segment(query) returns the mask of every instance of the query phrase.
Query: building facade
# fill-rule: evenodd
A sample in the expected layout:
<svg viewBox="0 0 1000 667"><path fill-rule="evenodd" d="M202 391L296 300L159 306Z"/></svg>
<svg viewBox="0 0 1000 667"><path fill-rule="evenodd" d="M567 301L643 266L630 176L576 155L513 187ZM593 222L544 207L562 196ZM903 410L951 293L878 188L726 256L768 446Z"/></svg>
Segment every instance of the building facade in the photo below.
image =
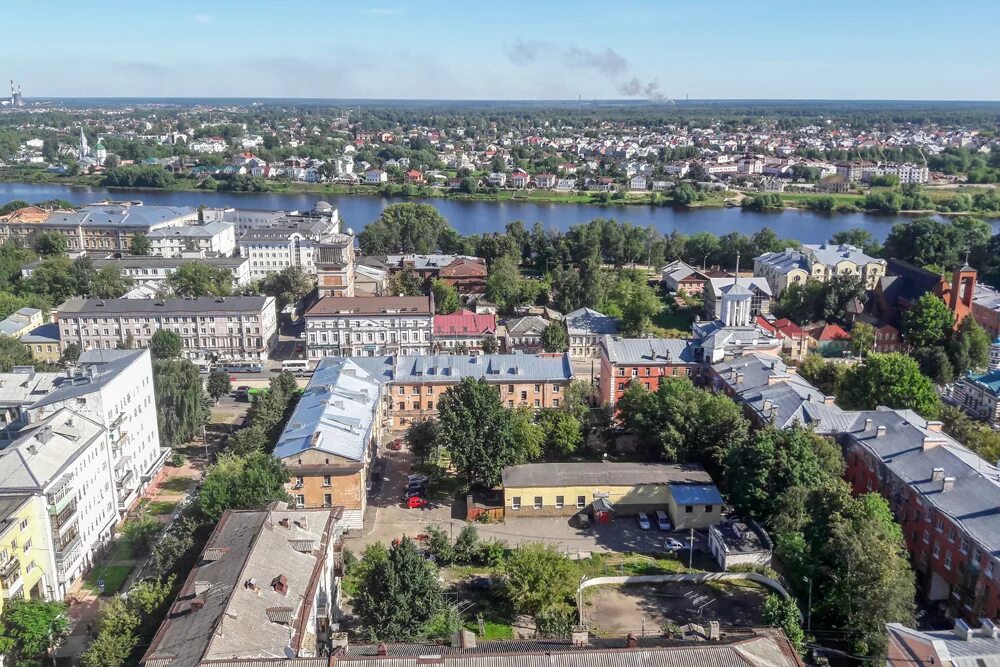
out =
<svg viewBox="0 0 1000 667"><path fill-rule="evenodd" d="M277 317L274 297L257 296L239 297L204 297L181 299L72 299L59 306L58 319L62 349L74 342L84 350L113 350L130 342L136 347L147 349L153 334L162 329L175 332L181 337L184 356L191 359L244 360L266 360L277 335Z"/></svg>
<svg viewBox="0 0 1000 667"><path fill-rule="evenodd" d="M702 373L702 365L695 361L694 350L691 341L679 339L665 339L623 338L615 336L605 336L601 342L601 362L598 388L600 403L614 408L631 383L639 383L649 390L656 391L662 378L675 377L687 377L698 383Z"/></svg>
<svg viewBox="0 0 1000 667"><path fill-rule="evenodd" d="M857 276L863 280L867 289L874 289L880 278L886 275L887 267L886 260L870 257L858 248L847 244L803 244L796 249L789 248L783 251L766 253L754 259L754 276L766 278L775 297L779 296L790 284L804 285L807 280L826 282L837 276Z"/></svg>
<svg viewBox="0 0 1000 667"><path fill-rule="evenodd" d="M357 266L354 245L354 237L347 235L337 235L331 237L326 241L317 244L314 260L316 270L318 294L320 298L328 296L339 297L354 297L357 274Z"/></svg>
<svg viewBox="0 0 1000 667"><path fill-rule="evenodd" d="M589 308L580 308L565 315L564 320L567 330L570 357L576 359L599 359L601 355L600 343L604 335L616 335L618 331L618 322L616 318L608 316Z"/></svg>
<svg viewBox="0 0 1000 667"><path fill-rule="evenodd" d="M236 232L234 223L221 220L194 225L180 225L162 228L151 231L146 235L150 242L152 254L164 257L181 257L184 253L198 252L213 256L229 257L233 255L236 249Z"/></svg>
<svg viewBox="0 0 1000 667"><path fill-rule="evenodd" d="M52 573L48 569L50 565L46 549L49 543L47 531L48 526L44 519L46 511L40 495L8 495L0 497L0 614L6 601L19 599L38 600L51 599L54 593Z"/></svg>
<svg viewBox="0 0 1000 667"><path fill-rule="evenodd" d="M489 337L496 339L496 316L491 314L477 314L464 308L456 312L445 315L435 315L433 320L434 332L434 349L436 353L473 354L479 354L483 352L484 340Z"/></svg>
<svg viewBox="0 0 1000 667"><path fill-rule="evenodd" d="M434 306L432 297L387 297L323 297L305 313L308 359L318 359L329 356L374 356L397 355L404 356L429 354L432 349Z"/></svg>
<svg viewBox="0 0 1000 667"><path fill-rule="evenodd" d="M772 297L771 289L767 280L762 277L751 277L745 278L728 277L724 278L710 278L703 292L704 302L703 308L704 316L710 319L722 319L723 296L738 286L741 291L745 289L751 293L750 306L750 314L754 316L761 315L765 316L770 314L770 308Z"/></svg>
<svg viewBox="0 0 1000 667"><path fill-rule="evenodd" d="M985 373L970 373L958 379L953 385L952 396L956 404L964 411L975 419L983 420L994 427L1000 426L1000 370L991 370Z"/></svg>

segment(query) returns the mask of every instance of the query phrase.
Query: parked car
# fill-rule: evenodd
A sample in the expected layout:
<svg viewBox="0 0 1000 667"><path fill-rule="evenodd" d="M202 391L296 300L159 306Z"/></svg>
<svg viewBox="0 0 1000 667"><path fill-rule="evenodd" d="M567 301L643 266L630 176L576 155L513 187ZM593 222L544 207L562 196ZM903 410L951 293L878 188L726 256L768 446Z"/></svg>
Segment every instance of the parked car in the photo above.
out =
<svg viewBox="0 0 1000 667"><path fill-rule="evenodd" d="M404 493L408 493L415 492L422 495L426 492L426 484L416 483L409 483L406 487Z"/></svg>
<svg viewBox="0 0 1000 667"><path fill-rule="evenodd" d="M238 401L249 402L250 398L250 387L245 385L237 387L234 393L234 398Z"/></svg>
<svg viewBox="0 0 1000 667"><path fill-rule="evenodd" d="M389 450L394 451L401 451L403 444L403 440L400 438L396 438L390 442L386 445Z"/></svg>
<svg viewBox="0 0 1000 667"><path fill-rule="evenodd" d="M407 478L408 484L415 483L420 483L425 484L429 482L429 477L425 475L417 474L410 474Z"/></svg>
<svg viewBox="0 0 1000 667"><path fill-rule="evenodd" d="M664 511L660 510L655 513L657 525L659 530L664 531L672 531L672 526L667 515Z"/></svg>
<svg viewBox="0 0 1000 667"><path fill-rule="evenodd" d="M651 526L648 515L644 512L640 512L637 516L638 527L642 530L649 530Z"/></svg>
<svg viewBox="0 0 1000 667"><path fill-rule="evenodd" d="M683 543L673 538L667 538L664 543L664 549L671 552L674 552L685 549L686 547Z"/></svg>
<svg viewBox="0 0 1000 667"><path fill-rule="evenodd" d="M430 504L426 499L421 497L417 495L418 496L412 496L406 499L406 505L408 509L414 509L426 507Z"/></svg>
<svg viewBox="0 0 1000 667"><path fill-rule="evenodd" d="M425 495L425 488L407 488L404 493L403 500L407 500L412 497Z"/></svg>

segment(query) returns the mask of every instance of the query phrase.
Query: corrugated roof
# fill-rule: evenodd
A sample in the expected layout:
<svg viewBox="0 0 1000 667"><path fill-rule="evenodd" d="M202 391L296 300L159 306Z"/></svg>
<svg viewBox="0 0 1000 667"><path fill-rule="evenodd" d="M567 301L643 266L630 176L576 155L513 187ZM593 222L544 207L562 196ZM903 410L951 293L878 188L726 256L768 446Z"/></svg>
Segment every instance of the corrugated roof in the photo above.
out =
<svg viewBox="0 0 1000 667"><path fill-rule="evenodd" d="M392 379L398 382L459 382L463 377L484 378L488 381L502 382L561 381L569 382L573 375L568 354L556 355L524 354L496 354L492 355L453 355L397 356Z"/></svg>
<svg viewBox="0 0 1000 667"><path fill-rule="evenodd" d="M695 364L694 344L688 339L638 338L622 338L615 336L604 336L601 344L606 351L610 362L620 364L633 364L638 365L647 364L680 363Z"/></svg>
<svg viewBox="0 0 1000 667"><path fill-rule="evenodd" d="M541 463L510 466L503 470L502 479L504 487L591 486L629 486L639 484L712 484L712 479L699 464L677 464L617 462L570 462L566 463Z"/></svg>
<svg viewBox="0 0 1000 667"><path fill-rule="evenodd" d="M274 297L266 296L232 296L222 297L177 298L160 300L103 299L70 299L58 307L58 313L63 314L90 317L125 315L157 316L162 314L177 315L194 315L246 313L259 314L269 304L273 307Z"/></svg>
<svg viewBox="0 0 1000 667"><path fill-rule="evenodd" d="M618 323L617 318L611 317L589 308L580 308L565 315L564 319L569 335L606 335L618 333Z"/></svg>

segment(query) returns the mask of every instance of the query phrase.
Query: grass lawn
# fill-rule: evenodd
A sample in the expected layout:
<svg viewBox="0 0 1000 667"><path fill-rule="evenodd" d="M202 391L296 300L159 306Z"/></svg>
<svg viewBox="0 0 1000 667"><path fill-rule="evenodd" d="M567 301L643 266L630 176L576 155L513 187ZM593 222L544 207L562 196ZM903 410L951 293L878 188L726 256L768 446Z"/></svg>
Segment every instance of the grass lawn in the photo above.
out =
<svg viewBox="0 0 1000 667"><path fill-rule="evenodd" d="M168 515L172 513L178 504L178 501L160 501L150 502L146 507L147 513L151 515Z"/></svg>
<svg viewBox="0 0 1000 667"><path fill-rule="evenodd" d="M99 565L94 567L87 577L84 584L89 590L107 596L113 595L120 590L132 569L130 566L103 565ZM104 584L103 593L98 585L98 580L103 580Z"/></svg>
<svg viewBox="0 0 1000 667"><path fill-rule="evenodd" d="M194 481L192 477L174 476L168 479L161 487L162 489L180 493L181 492L187 491Z"/></svg>
<svg viewBox="0 0 1000 667"><path fill-rule="evenodd" d="M114 542L113 548L108 553L107 560L131 560L134 556L131 546L127 540L123 539L119 539Z"/></svg>
<svg viewBox="0 0 1000 667"><path fill-rule="evenodd" d="M480 633L480 628L476 619L465 622L465 628L476 633L478 640L509 640L513 638L513 629L511 625L506 623L484 618L483 627L484 633Z"/></svg>

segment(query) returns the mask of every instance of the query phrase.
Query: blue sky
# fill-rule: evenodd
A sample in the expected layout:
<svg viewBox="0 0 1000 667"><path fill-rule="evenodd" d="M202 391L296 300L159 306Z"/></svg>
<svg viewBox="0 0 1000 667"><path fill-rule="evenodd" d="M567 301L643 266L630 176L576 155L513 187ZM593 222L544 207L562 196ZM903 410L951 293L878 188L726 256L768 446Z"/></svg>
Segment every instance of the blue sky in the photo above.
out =
<svg viewBox="0 0 1000 667"><path fill-rule="evenodd" d="M558 99L626 97L892 99L1000 99L1000 0L842 0L835 2L812 0L506 0L502 2L284 0L135 0L129 1L11 0L3 6L4 37L0 42L0 78L21 81L26 96L183 96L486 99Z"/></svg>

